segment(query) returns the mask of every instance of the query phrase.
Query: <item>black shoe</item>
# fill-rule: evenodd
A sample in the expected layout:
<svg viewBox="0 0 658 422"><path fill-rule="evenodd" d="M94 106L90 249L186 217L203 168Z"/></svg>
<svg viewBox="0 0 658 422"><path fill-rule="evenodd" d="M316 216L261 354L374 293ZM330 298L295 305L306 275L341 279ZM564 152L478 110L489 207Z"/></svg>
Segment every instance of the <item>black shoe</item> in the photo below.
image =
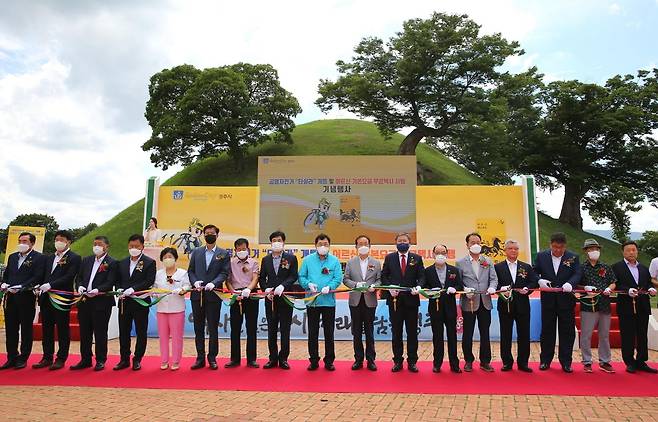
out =
<svg viewBox="0 0 658 422"><path fill-rule="evenodd" d="M532 373L533 371L532 369L527 366L519 366L518 369L519 371L528 373Z"/></svg>
<svg viewBox="0 0 658 422"><path fill-rule="evenodd" d="M72 370L80 370L92 367L92 363L91 362L87 362L81 361L76 364L70 367L69 369Z"/></svg>
<svg viewBox="0 0 658 422"><path fill-rule="evenodd" d="M462 373L462 371L459 366L454 366L456 367L451 367L451 372L456 373Z"/></svg>
<svg viewBox="0 0 658 422"><path fill-rule="evenodd" d="M418 372L418 369L415 363L410 363L409 362L408 367L409 372L416 373Z"/></svg>
<svg viewBox="0 0 658 422"><path fill-rule="evenodd" d="M240 366L240 361L228 361L224 366L224 368L231 368Z"/></svg>
<svg viewBox="0 0 658 422"><path fill-rule="evenodd" d="M94 371L101 371L105 369L105 363L103 362L97 362L95 366L94 367Z"/></svg>
<svg viewBox="0 0 658 422"><path fill-rule="evenodd" d="M133 359L132 368L133 371L136 371L141 370L141 361L139 360Z"/></svg>
<svg viewBox="0 0 658 422"><path fill-rule="evenodd" d="M398 372L402 370L402 363L394 363L394 364L391 370L393 372Z"/></svg>
<svg viewBox="0 0 658 422"><path fill-rule="evenodd" d="M550 369L550 364L548 363L541 363L539 367L540 372L541 371L545 371Z"/></svg>
<svg viewBox="0 0 658 422"><path fill-rule="evenodd" d="M636 368L634 366L628 365L626 368L626 372L631 373L636 373Z"/></svg>
<svg viewBox="0 0 658 422"><path fill-rule="evenodd" d="M120 360L118 364L112 368L114 369L112 370L121 370L130 367L130 364L128 360Z"/></svg>
<svg viewBox="0 0 658 422"><path fill-rule="evenodd" d="M511 371L512 369L512 364L504 364L501 369L501 371L506 372Z"/></svg>
<svg viewBox="0 0 658 422"><path fill-rule="evenodd" d="M288 362L286 361L283 361L279 362L279 367L284 370L290 370L290 366Z"/></svg>
<svg viewBox="0 0 658 422"><path fill-rule="evenodd" d="M377 367L374 361L368 361L367 364L367 369L371 371L377 371Z"/></svg>
<svg viewBox="0 0 658 422"><path fill-rule="evenodd" d="M258 363L255 361L251 361L247 362L247 367L254 368L258 368L260 367Z"/></svg>
<svg viewBox="0 0 658 422"><path fill-rule="evenodd" d="M433 366L432 371L435 373L440 373L441 369L440 366Z"/></svg>
<svg viewBox="0 0 658 422"><path fill-rule="evenodd" d="M197 359L193 365L191 367L192 370L195 370L200 369L205 367L205 361L202 357L201 359Z"/></svg>
<svg viewBox="0 0 658 422"><path fill-rule="evenodd" d="M562 369L565 373L572 373L573 371L572 367L569 365L564 365L563 364Z"/></svg>
<svg viewBox="0 0 658 422"><path fill-rule="evenodd" d="M45 359L41 359L38 363L32 365L32 368L35 369L39 369L47 367L49 367L53 364L52 360Z"/></svg>
<svg viewBox="0 0 658 422"><path fill-rule="evenodd" d="M318 369L319 368L319 364L316 362L311 362L307 368L308 371L313 371Z"/></svg>
<svg viewBox="0 0 658 422"><path fill-rule="evenodd" d="M207 364L209 365L209 369L213 370L217 370L218 368L218 363L217 365L216 361L211 361Z"/></svg>
<svg viewBox="0 0 658 422"><path fill-rule="evenodd" d="M277 361L275 361L269 360L263 367L263 369L267 369L276 368L277 366Z"/></svg>
<svg viewBox="0 0 658 422"><path fill-rule="evenodd" d="M53 364L49 367L49 370L54 371L52 370L57 370L62 369L65 365L65 360L60 359L56 359Z"/></svg>
<svg viewBox="0 0 658 422"><path fill-rule="evenodd" d="M329 371L335 371L335 367L333 363L325 363L325 369Z"/></svg>
<svg viewBox="0 0 658 422"><path fill-rule="evenodd" d="M352 370L359 370L363 368L363 362L361 361L355 361L351 367Z"/></svg>
<svg viewBox="0 0 658 422"><path fill-rule="evenodd" d="M466 362L464 366L464 372L471 372L472 370L472 362Z"/></svg>
<svg viewBox="0 0 658 422"><path fill-rule="evenodd" d="M15 370L18 370L26 368L27 365L25 361L17 361L14 367Z"/></svg>
<svg viewBox="0 0 658 422"><path fill-rule="evenodd" d="M649 366L645 364L643 365L638 367L637 369L640 371L654 374L658 373L658 370Z"/></svg>
<svg viewBox="0 0 658 422"><path fill-rule="evenodd" d="M0 365L0 370L4 370L8 369L13 368L16 366L16 362L14 361L9 361L9 360L6 362L1 366Z"/></svg>
<svg viewBox="0 0 658 422"><path fill-rule="evenodd" d="M494 372L494 370L492 366L488 363L481 363L480 365L480 369L485 371L486 372Z"/></svg>

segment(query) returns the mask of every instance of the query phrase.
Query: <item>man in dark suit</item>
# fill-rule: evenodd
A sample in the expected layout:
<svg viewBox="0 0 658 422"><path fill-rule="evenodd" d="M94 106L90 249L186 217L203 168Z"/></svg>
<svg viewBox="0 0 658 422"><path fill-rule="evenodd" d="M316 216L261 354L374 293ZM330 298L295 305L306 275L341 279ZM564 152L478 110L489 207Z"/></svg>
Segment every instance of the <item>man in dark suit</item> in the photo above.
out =
<svg viewBox="0 0 658 422"><path fill-rule="evenodd" d="M262 259L259 280L260 289L267 294L264 304L268 326L268 341L269 355L268 362L264 365L264 369L270 369L278 366L287 371L290 367L287 360L290 352L290 333L293 310L284 300L282 296L284 291L302 291L298 283L298 262L296 256L284 251L285 233L276 230L269 237L271 243L272 253L267 255ZM280 329L281 335L281 346L279 351L277 343L277 334Z"/></svg>
<svg viewBox="0 0 658 422"><path fill-rule="evenodd" d="M27 232L21 232L18 238L18 252L11 253L8 258L8 263L3 275L1 289L7 294L4 313L6 337L7 362L2 365L0 369L14 368L19 369L25 368L28 359L31 353L33 341L33 322L35 314L35 298L32 289L41 283L44 273L44 256L33 249L36 239L34 234ZM21 341L19 355L19 329Z"/></svg>
<svg viewBox="0 0 658 422"><path fill-rule="evenodd" d="M425 283L427 288L443 290L439 297L430 299L428 305L433 336L433 372L440 372L444 356L444 326L446 332L450 369L453 373L461 373L457 351L457 335L456 331L457 313L455 293L463 288L461 271L456 267L446 263L448 252L447 245L436 245L433 249L435 263L425 269Z"/></svg>
<svg viewBox="0 0 658 422"><path fill-rule="evenodd" d="M119 316L120 362L112 369L121 370L130 367L131 345L131 330L134 322L136 334L135 350L133 358L132 370L141 370L141 361L146 350L149 308L132 299L132 295L136 292L150 289L155 281L156 269L156 264L153 259L143 254L144 244L144 236L137 234L129 236L128 243L129 256L118 263L116 285L121 293L119 300ZM142 299L150 304L150 297Z"/></svg>
<svg viewBox="0 0 658 422"><path fill-rule="evenodd" d="M95 338L96 363L94 370L99 371L104 369L107 358L108 326L115 300L113 296L103 294L112 290L117 276L117 261L108 255L108 250L110 245L109 240L106 236L96 236L92 247L93 255L85 257L82 262L77 280L77 290L80 295L84 295L82 300L77 304L78 310L78 318L80 329L80 347L81 361L70 367L71 371L92 367L92 343Z"/></svg>
<svg viewBox="0 0 658 422"><path fill-rule="evenodd" d="M500 345L503 364L502 371L511 371L514 360L512 353L512 327L516 321L517 343L517 365L519 370L530 373L532 369L528 366L530 351L530 304L528 296L529 290L538 287L538 277L531 265L518 260L519 250L519 243L514 240L507 240L504 246L506 260L495 265L498 281L497 290L502 291L503 297L498 299L497 304L500 326L501 340Z"/></svg>
<svg viewBox="0 0 658 422"><path fill-rule="evenodd" d="M40 291L39 304L42 317L42 325L43 335L42 339L43 355L41 361L31 366L36 369L47 367L51 370L62 369L68 357L70 344L70 309L62 310L55 308L50 299L48 293L52 289L66 291L73 293L75 278L79 270L81 260L80 256L69 250L72 239L72 234L64 229L55 233L55 244L56 254L46 257L45 263L43 284L39 287ZM58 347L57 357L53 363L55 326L57 326Z"/></svg>
<svg viewBox="0 0 658 422"><path fill-rule="evenodd" d="M622 244L623 260L613 265L612 269L617 279L615 290L627 292L627 294L618 294L617 299L617 313L619 318L622 347L622 357L628 373L635 373L637 370L657 374L658 370L647 365L648 355L648 341L647 336L649 315L651 315L651 308L649 296L656 296L656 289L652 286L650 273L647 267L637 261L639 250L638 245L631 240Z"/></svg>
<svg viewBox="0 0 658 422"><path fill-rule="evenodd" d="M560 292L541 292L542 322L542 329L540 339L541 348L540 359L540 370L548 370L555 354L556 322L559 330L559 348L558 357L564 373L572 373L572 351L575 338L575 298L572 293L573 287L578 285L582 277L582 270L577 255L567 250L567 241L565 233L555 233L551 236L550 249L538 253L534 268L539 278L538 282L541 288L561 288Z"/></svg>
<svg viewBox="0 0 658 422"><path fill-rule="evenodd" d="M403 326L405 327L407 336L407 353L408 371L413 372L419 372L416 365L418 358L418 310L420 303L418 295L419 291L425 285L425 274L422 257L416 254L408 252L410 245L410 234L402 233L395 236L397 252L390 253L385 258L382 270L381 280L383 285L395 285L411 289L385 291L383 296L387 301L392 328L393 372L399 372L402 368L404 347L403 346Z"/></svg>
<svg viewBox="0 0 658 422"><path fill-rule="evenodd" d="M210 224L203 227L205 245L194 249L190 255L188 274L191 283L194 287L190 297L192 306L197 358L191 369L195 370L205 367L206 354L205 349L205 339L206 325L208 326L209 340L207 358L210 370L218 370L216 360L219 350L218 326L220 318L221 300L212 289L220 288L230 275L230 256L225 249L216 246L219 230L217 226Z"/></svg>

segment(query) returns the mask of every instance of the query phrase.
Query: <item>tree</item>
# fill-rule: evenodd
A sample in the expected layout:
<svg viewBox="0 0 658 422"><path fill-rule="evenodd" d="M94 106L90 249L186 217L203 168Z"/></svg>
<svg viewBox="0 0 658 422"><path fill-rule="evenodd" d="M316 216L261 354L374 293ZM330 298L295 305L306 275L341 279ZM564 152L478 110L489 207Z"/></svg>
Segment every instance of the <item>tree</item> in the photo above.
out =
<svg viewBox="0 0 658 422"><path fill-rule="evenodd" d="M302 111L293 95L280 86L277 72L271 65L239 63L234 65L200 70L190 65L183 65L161 71L151 77L149 89L150 98L147 102L145 116L152 129L151 138L141 146L144 151L151 151L151 161L164 169L177 163L188 165L196 160L227 152L237 163L240 168L243 164L242 160L248 147L273 139L277 142L292 143L291 132L295 126L291 119Z"/></svg>
<svg viewBox="0 0 658 422"><path fill-rule="evenodd" d="M77 228L69 229L72 235L74 240L80 239L82 237L86 234L97 228L99 226L95 223L90 223L82 227Z"/></svg>
<svg viewBox="0 0 658 422"><path fill-rule="evenodd" d="M59 229L59 225L53 216L42 214L34 213L32 214L22 214L13 219L9 224L9 226L20 226L39 227L43 227L46 229L44 241L44 253L54 253L54 240L55 232ZM13 252L14 245L8 245L9 250Z"/></svg>
<svg viewBox="0 0 658 422"><path fill-rule="evenodd" d="M355 47L355 55L351 62L337 61L339 77L335 82L325 79L320 81L317 105L326 112L335 105L365 118L372 118L384 136L388 136L403 128L414 128L399 146L398 154L413 155L418 144L423 138L430 138L432 145L457 143L464 136L484 136L474 130L480 122L487 122L483 132L500 133L502 125L490 118L500 112L499 105L490 103L489 95L504 75L498 69L508 57L523 54L517 42L508 42L500 34L480 35L480 26L466 16L435 13L428 20L415 19L404 22L403 31L390 38L387 43L378 37L365 38ZM490 172L496 178L497 173Z"/></svg>
<svg viewBox="0 0 658 422"><path fill-rule="evenodd" d="M647 254L652 257L658 257L658 231L645 231L641 239L637 242L641 250Z"/></svg>

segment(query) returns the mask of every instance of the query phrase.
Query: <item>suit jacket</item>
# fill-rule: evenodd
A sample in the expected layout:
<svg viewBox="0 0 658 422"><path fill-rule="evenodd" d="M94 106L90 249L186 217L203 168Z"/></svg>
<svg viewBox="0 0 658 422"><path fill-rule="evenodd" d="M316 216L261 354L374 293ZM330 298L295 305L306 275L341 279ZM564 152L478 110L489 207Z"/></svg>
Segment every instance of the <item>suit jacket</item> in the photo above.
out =
<svg viewBox="0 0 658 422"><path fill-rule="evenodd" d="M50 283L51 289L74 292L75 278L76 278L81 264L81 257L69 249L63 256L53 270L53 266L55 255L48 255L45 260L43 284ZM48 294L41 294L39 298L40 305L44 305L48 299Z"/></svg>
<svg viewBox="0 0 658 422"><path fill-rule="evenodd" d="M538 277L531 265L517 259L517 269L516 274L512 275L506 260L494 265L498 280L497 290L504 286L510 286L510 288L524 288L533 289L538 287ZM512 313L523 315L530 315L530 308L529 295L525 295L513 290L512 295L512 300L509 304L509 308ZM507 301L499 298L497 302L497 308L499 312L508 313Z"/></svg>
<svg viewBox="0 0 658 422"><path fill-rule="evenodd" d="M437 273L435 265L431 265L425 268L425 276L426 288L444 288L453 287L458 291L463 289L463 284L461 270L453 265L446 264L446 278L444 284L441 283ZM428 309L432 307L436 308L436 300L439 300L439 306L445 310L447 316L453 318L457 318L456 299L456 295L452 294L448 294L444 292L438 299L429 299Z"/></svg>
<svg viewBox="0 0 658 422"><path fill-rule="evenodd" d="M422 258L419 254L408 252L405 273L403 278L401 271L399 253L394 252L386 255L381 274L381 281L383 285L396 285L409 288L418 286L425 287L425 273ZM408 291L400 291L398 297L397 306L404 306L417 307L421 304L418 295L413 295ZM386 299L389 306L393 306L393 299L389 292L384 291L381 297Z"/></svg>
<svg viewBox="0 0 658 422"><path fill-rule="evenodd" d="M259 285L262 292L267 288L275 288L279 285L284 285L284 291L304 291L298 283L298 261L296 256L283 251L280 262L278 272L275 272L272 255L269 254L262 258L259 276Z"/></svg>
<svg viewBox="0 0 658 422"><path fill-rule="evenodd" d="M535 262L534 268L538 277L551 281L553 287L561 287L566 283L571 284L574 288L580 283L582 276L582 269L580 265L578 256L570 251L566 251L562 257L560 265L556 274L553 267L551 252L549 249L538 253ZM541 292L541 299L542 308L574 309L576 300L573 294L568 294L560 292Z"/></svg>
<svg viewBox="0 0 658 422"><path fill-rule="evenodd" d="M360 263L361 260L359 256L355 256L348 261L345 268L343 283L349 288L355 288L358 282L365 282L367 286L381 284L381 263L376 259L370 256L367 259L367 270L365 280L362 275ZM377 306L377 292L357 292L353 291L349 293L349 306L357 307L363 295L366 306L373 308Z"/></svg>
<svg viewBox="0 0 658 422"><path fill-rule="evenodd" d="M155 281L156 269L156 264L154 260L143 254L137 259L137 264L131 276L130 273L130 265L131 257L128 257L122 260L118 263L118 276L116 279L116 287L125 290L129 288L133 288L136 291L146 290L152 287ZM143 300L150 302L150 298L147 297Z"/></svg>
<svg viewBox="0 0 658 422"><path fill-rule="evenodd" d="M456 265L462 272L464 287L469 287L473 288L477 291L482 292L486 291L490 287L495 289L498 285L498 281L493 262L490 258L484 255L480 255L479 259L480 263L478 267L478 274L474 274L470 259L470 255L467 256L457 261ZM479 309L480 303L488 310L492 310L492 303L491 296L487 294L475 294L471 299L467 298L466 295L461 295L460 304L463 310L476 312Z"/></svg>
<svg viewBox="0 0 658 422"><path fill-rule="evenodd" d="M107 292L113 290L118 274L118 262L110 256L106 255L97 270L92 283L91 289L97 289L101 292ZM94 255L83 258L80 266L80 270L76 282L76 288L82 286L88 289L88 287L96 257ZM115 305L115 300L113 296L101 295L93 297L88 297L84 298L84 305L89 305L96 309L102 309L107 307L111 307Z"/></svg>
<svg viewBox="0 0 658 422"><path fill-rule="evenodd" d="M194 249L190 255L188 274L191 285L194 286L195 282L200 280L203 281L203 286L210 282L214 284L216 288L221 288L223 284L228 278L230 274L230 257L227 250L215 246L212 260L206 269L206 260L205 256L206 246L201 246ZM190 297L191 300L196 301L200 300L202 292L204 295L204 301L217 302L222 300L213 292L209 292L205 291L201 292L193 290Z"/></svg>
<svg viewBox="0 0 658 422"><path fill-rule="evenodd" d="M623 260L613 264L612 269L617 279L616 290L625 291L627 292L630 288L634 288L642 290L647 290L652 287L650 274L648 268L638 262L639 283L636 283L625 261ZM633 298L625 294L617 295L617 314L627 316L634 314L633 305ZM646 316L651 314L651 308L649 295L643 294L635 297L635 308L637 315Z"/></svg>
<svg viewBox="0 0 658 422"><path fill-rule="evenodd" d="M44 273L45 257L39 252L32 250L26 257L20 268L18 268L19 251L9 255L7 265L2 278L2 282L14 286L18 285L22 286L25 290L15 294L7 294L7 300L12 301L16 300L18 304L34 306L35 301L35 297L31 289L36 286L42 283Z"/></svg>

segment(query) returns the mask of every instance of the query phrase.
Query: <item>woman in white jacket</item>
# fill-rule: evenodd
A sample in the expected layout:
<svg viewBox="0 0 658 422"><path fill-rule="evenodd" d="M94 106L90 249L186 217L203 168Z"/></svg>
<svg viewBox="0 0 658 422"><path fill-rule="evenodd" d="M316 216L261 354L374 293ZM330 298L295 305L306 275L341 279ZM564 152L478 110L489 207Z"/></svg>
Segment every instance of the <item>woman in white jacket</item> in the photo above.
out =
<svg viewBox="0 0 658 422"><path fill-rule="evenodd" d="M182 356L183 346L183 338L186 306L184 292L191 287L188 276L187 271L176 267L179 252L174 248L169 247L162 250L159 258L165 267L157 271L154 286L158 289L170 290L172 293L165 296L157 305L157 317L161 356L161 370L169 369L169 336L172 340L171 370L178 370Z"/></svg>

